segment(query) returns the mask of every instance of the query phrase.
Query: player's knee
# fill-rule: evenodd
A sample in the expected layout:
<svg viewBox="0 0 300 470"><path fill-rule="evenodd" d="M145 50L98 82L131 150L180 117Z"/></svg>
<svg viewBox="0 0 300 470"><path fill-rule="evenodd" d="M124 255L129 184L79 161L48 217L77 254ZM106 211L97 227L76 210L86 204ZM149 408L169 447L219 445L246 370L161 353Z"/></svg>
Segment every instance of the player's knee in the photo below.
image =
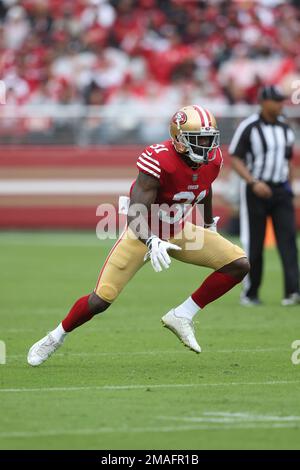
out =
<svg viewBox="0 0 300 470"><path fill-rule="evenodd" d="M241 257L220 269L219 271L223 273L229 274L240 281L248 274L250 269L250 265L248 259L245 257Z"/></svg>
<svg viewBox="0 0 300 470"><path fill-rule="evenodd" d="M238 259L233 262L232 265L233 274L232 275L240 280L241 280L248 274L250 269L250 265L248 259L245 257Z"/></svg>
<svg viewBox="0 0 300 470"><path fill-rule="evenodd" d="M96 292L95 290L96 295L110 304L111 303L118 297L119 293L119 291L113 282L104 282L106 283L101 282L97 287Z"/></svg>
<svg viewBox="0 0 300 470"><path fill-rule="evenodd" d="M100 297L94 292L90 294L88 301L91 313L95 315L104 311L108 308L111 304Z"/></svg>

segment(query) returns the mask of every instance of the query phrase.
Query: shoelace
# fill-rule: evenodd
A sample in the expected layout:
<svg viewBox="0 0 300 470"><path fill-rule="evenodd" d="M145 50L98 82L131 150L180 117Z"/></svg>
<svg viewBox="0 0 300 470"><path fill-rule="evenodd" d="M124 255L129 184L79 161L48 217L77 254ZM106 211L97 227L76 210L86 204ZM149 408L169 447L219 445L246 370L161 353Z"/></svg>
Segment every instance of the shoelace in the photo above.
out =
<svg viewBox="0 0 300 470"><path fill-rule="evenodd" d="M190 327L194 335L195 335L195 330L193 322L185 318L181 317L181 320L184 326L186 326Z"/></svg>
<svg viewBox="0 0 300 470"><path fill-rule="evenodd" d="M55 344L55 340L50 336L48 336L48 338L45 343L40 345L37 351L37 355L38 353L41 357L46 354L47 354L48 356L49 352L47 349L48 347L53 345ZM52 350L50 354L52 354L53 351Z"/></svg>

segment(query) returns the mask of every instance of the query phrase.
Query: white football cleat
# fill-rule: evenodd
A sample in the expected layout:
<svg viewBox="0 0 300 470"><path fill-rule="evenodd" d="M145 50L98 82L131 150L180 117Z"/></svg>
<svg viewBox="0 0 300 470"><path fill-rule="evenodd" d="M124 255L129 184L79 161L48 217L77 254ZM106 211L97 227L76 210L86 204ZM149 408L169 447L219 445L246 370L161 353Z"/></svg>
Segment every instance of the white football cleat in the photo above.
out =
<svg viewBox="0 0 300 470"><path fill-rule="evenodd" d="M261 300L257 297L249 297L243 294L241 294L240 299L240 305L244 306L249 307L261 306L262 304Z"/></svg>
<svg viewBox="0 0 300 470"><path fill-rule="evenodd" d="M62 344L63 340L59 342L54 339L50 333L44 337L33 345L30 349L28 353L27 360L28 364L32 366L37 366L41 364L49 358Z"/></svg>
<svg viewBox="0 0 300 470"><path fill-rule="evenodd" d="M197 342L195 337L194 326L192 321L184 317L177 317L174 313L174 308L167 313L167 314L163 316L161 320L163 324L163 326L171 330L183 343L187 347L193 351L197 353L201 353L201 348Z"/></svg>
<svg viewBox="0 0 300 470"><path fill-rule="evenodd" d="M291 294L287 297L283 299L282 298L281 305L284 306L293 306L299 304L300 304L300 294L296 292Z"/></svg>

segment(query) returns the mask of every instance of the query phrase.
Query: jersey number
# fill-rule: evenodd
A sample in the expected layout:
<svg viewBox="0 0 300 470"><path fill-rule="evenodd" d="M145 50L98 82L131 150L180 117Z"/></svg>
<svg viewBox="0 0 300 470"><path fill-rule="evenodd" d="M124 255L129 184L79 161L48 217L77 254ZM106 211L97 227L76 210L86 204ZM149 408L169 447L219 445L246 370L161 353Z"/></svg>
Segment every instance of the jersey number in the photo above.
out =
<svg viewBox="0 0 300 470"><path fill-rule="evenodd" d="M159 219L167 223L173 224L180 221L182 219L187 215L191 208L190 206L199 203L206 195L206 190L202 190L197 197L192 191L188 191L184 192L184 191L177 193L172 197L174 202L180 201L180 203L172 205L173 213L175 208L176 212L173 217L169 216L167 211L160 209L159 214Z"/></svg>
<svg viewBox="0 0 300 470"><path fill-rule="evenodd" d="M153 149L156 154L158 154L163 151L169 151L167 150L169 149L162 144L153 144L155 145L151 145L149 148ZM147 150L146 149L146 153L149 157L150 156L154 153Z"/></svg>

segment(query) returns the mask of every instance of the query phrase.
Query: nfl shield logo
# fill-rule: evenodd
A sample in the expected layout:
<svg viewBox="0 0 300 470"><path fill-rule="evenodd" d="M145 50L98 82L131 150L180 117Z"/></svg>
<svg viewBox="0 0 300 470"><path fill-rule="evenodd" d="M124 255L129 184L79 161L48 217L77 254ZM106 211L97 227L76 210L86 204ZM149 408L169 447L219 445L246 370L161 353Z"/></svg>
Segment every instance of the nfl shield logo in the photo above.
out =
<svg viewBox="0 0 300 470"><path fill-rule="evenodd" d="M197 174L193 174L192 177L192 181L195 182L198 180L198 175Z"/></svg>

